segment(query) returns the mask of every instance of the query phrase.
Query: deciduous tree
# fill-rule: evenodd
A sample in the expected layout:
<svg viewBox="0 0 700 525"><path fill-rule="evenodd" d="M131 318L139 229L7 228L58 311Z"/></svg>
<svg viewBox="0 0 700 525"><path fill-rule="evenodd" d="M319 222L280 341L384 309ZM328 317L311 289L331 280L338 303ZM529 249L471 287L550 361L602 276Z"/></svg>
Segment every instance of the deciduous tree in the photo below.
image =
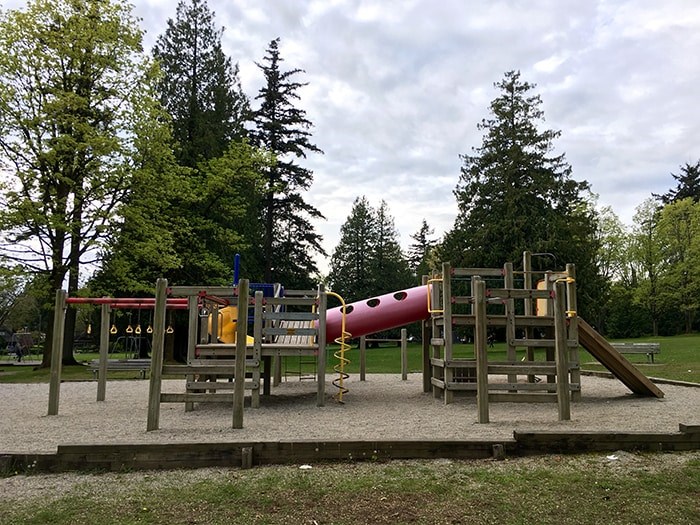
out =
<svg viewBox="0 0 700 525"><path fill-rule="evenodd" d="M135 124L149 114L142 109L150 103L149 87L153 81L155 69L142 51L142 33L127 4L103 0L31 0L24 10L11 10L0 14L0 150L7 175L4 179L0 219L3 254L46 276L50 295L61 288L67 275L69 294L78 289L80 265L97 252L131 183ZM72 339L74 317L69 316L65 324L69 343ZM51 337L49 333L42 364L49 365ZM70 345L66 345L64 363L73 362Z"/></svg>

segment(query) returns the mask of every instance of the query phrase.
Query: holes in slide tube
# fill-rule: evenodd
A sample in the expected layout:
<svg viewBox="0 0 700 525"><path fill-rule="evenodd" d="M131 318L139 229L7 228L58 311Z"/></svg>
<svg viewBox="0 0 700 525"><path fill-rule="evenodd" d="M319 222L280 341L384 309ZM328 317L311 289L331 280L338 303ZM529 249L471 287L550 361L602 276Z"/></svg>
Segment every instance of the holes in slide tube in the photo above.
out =
<svg viewBox="0 0 700 525"><path fill-rule="evenodd" d="M375 308L376 307L380 304L380 300L378 298L374 298L367 301L367 305L371 308Z"/></svg>
<svg viewBox="0 0 700 525"><path fill-rule="evenodd" d="M397 292L393 294L394 299L398 301L401 301L406 299L408 294L404 291L400 291L402 292Z"/></svg>
<svg viewBox="0 0 700 525"><path fill-rule="evenodd" d="M344 311L345 315L347 315L351 313L354 309L354 306L352 305L348 305L344 307Z"/></svg>

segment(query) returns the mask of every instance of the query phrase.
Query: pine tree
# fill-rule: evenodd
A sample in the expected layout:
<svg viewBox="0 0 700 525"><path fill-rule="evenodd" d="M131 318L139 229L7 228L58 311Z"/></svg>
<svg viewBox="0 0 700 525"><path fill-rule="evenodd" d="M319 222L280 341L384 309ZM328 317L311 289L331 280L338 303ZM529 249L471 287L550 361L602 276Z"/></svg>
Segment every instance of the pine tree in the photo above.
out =
<svg viewBox="0 0 700 525"><path fill-rule="evenodd" d="M371 207L365 196L357 198L354 202L351 214L341 228L341 238L332 255L329 281L332 289L344 297L346 301L350 302L403 289L411 285L411 272L398 242L398 233L394 226L394 220L390 213L384 200L377 209Z"/></svg>
<svg viewBox="0 0 700 525"><path fill-rule="evenodd" d="M406 288L413 282L408 262L401 249L398 238L398 232L395 227L393 218L390 214L387 203L382 200L379 207L375 210L376 224L375 238L372 254L371 268L374 284L374 295L379 295Z"/></svg>
<svg viewBox="0 0 700 525"><path fill-rule="evenodd" d="M680 167L680 174L670 174L677 182L676 188L661 196L655 195L655 197L659 198L663 204L669 204L691 197L695 203L700 201L700 160L693 165L688 163Z"/></svg>
<svg viewBox="0 0 700 525"><path fill-rule="evenodd" d="M437 242L429 238L434 234L434 229L430 227L424 218L418 231L410 236L415 242L410 245L408 258L411 270L416 278L420 281L421 277L429 273L430 269L429 264L429 260L431 253Z"/></svg>
<svg viewBox="0 0 700 525"><path fill-rule="evenodd" d="M324 218L319 211L303 199L302 192L310 188L313 178L313 172L297 164L297 159L306 157L307 152L323 153L320 149L310 142L312 123L305 117L305 111L293 105L293 99L300 99L297 91L306 84L294 81L293 77L304 71L300 69L280 71L280 64L283 60L279 55L279 38L270 42L263 64L257 64L265 76L265 84L255 99L261 101L260 108L253 113L254 129L251 133L253 143L275 155L277 163L266 171L265 196L261 214L264 224L263 252L265 282L280 281L284 278L302 278L308 282L311 275L317 272L317 267L310 254L317 253L325 255L321 242L321 236L315 233L311 220ZM305 283L285 282L289 286L298 286ZM290 273L289 268L295 268L294 274Z"/></svg>
<svg viewBox="0 0 700 525"><path fill-rule="evenodd" d="M153 54L160 64L163 74L159 87L161 102L172 116L174 137L179 145L177 158L182 165L195 168L200 160L206 160L223 155L231 141L245 136L244 124L249 105L247 98L242 91L238 74L238 65L233 65L230 58L223 53L221 45L222 30L214 26L214 12L209 10L206 0L179 0L175 19L168 19L166 32L159 36L153 50Z"/></svg>
<svg viewBox="0 0 700 525"><path fill-rule="evenodd" d="M332 290L341 295L348 303L374 294L374 282L371 265L373 249L376 237L376 219L374 211L365 196L355 198L351 212L346 221L341 227L341 237L331 257L330 272L328 279Z"/></svg>
<svg viewBox="0 0 700 525"><path fill-rule="evenodd" d="M498 267L508 261L519 263L523 251L553 254L560 265L569 262L576 263L579 286L579 305L584 309L598 303L599 278L595 260L598 249L595 238L595 213L591 200L588 182L577 182L571 178L572 171L563 154L553 156L554 142L561 132L550 130L540 130L538 125L544 118L539 95L531 95L534 85L521 80L519 72L511 71L494 86L502 92L490 105L491 118L483 120L477 127L484 132L482 144L472 155L462 155L463 164L459 183L455 190L459 211L454 227L445 237L440 253L442 259L451 261L454 266L477 266ZM551 267L552 258L534 258L534 269Z"/></svg>

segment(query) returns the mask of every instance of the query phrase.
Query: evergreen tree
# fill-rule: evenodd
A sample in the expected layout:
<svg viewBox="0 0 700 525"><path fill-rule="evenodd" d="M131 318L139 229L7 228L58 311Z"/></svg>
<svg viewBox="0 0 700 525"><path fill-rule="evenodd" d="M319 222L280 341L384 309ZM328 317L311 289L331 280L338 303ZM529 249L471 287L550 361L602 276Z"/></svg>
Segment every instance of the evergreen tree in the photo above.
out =
<svg viewBox="0 0 700 525"><path fill-rule="evenodd" d="M494 86L502 92L490 105L491 118L485 119L476 127L484 132L482 145L474 150L474 155L462 155L463 165L459 182L455 190L459 211L454 227L445 237L440 252L441 259L451 261L454 266L480 267L498 267L508 261L520 262L524 251L552 253L560 263L572 262L577 264L578 295L580 310L597 304L600 285L595 259L598 250L595 240L595 212L590 200L588 183L571 179L571 168L563 155L552 155L553 142L561 134L557 131L538 129L538 123L543 120L540 95L530 95L534 85L521 80L519 72L511 71ZM551 259L534 258L534 269L543 269L546 262L551 268Z"/></svg>
<svg viewBox="0 0 700 525"><path fill-rule="evenodd" d="M382 200L379 207L375 210L376 225L374 245L372 251L371 270L374 282L374 295L380 295L405 288L412 284L412 276L408 262L401 249L398 239L398 232L394 225L394 219L390 214L386 202Z"/></svg>
<svg viewBox="0 0 700 525"><path fill-rule="evenodd" d="M371 263L372 259L372 252L376 236L376 220L374 211L365 196L355 198L351 212L345 223L341 227L341 237L331 257L329 280L331 289L342 296L348 302L358 300L375 294Z"/></svg>
<svg viewBox="0 0 700 525"><path fill-rule="evenodd" d="M430 227L425 219L423 219L421 226L417 232L410 236L415 242L410 245L408 258L410 267L419 284L423 275L427 275L430 271L430 258L432 250L437 244L435 240L429 239L434 233L434 229Z"/></svg>
<svg viewBox="0 0 700 525"><path fill-rule="evenodd" d="M693 165L688 163L680 167L680 174L670 174L677 182L676 188L661 196L655 195L655 197L659 198L663 204L669 204L687 198L692 198L694 202L700 202L700 160Z"/></svg>
<svg viewBox="0 0 700 525"><path fill-rule="evenodd" d="M292 78L304 71L299 68L281 72L280 63L284 60L280 57L279 38L270 42L263 64L257 63L265 77L265 86L260 90L256 99L261 101L260 108L253 113L254 129L251 134L254 144L274 154L278 162L267 170L265 192L261 215L264 223L263 247L264 267L264 278L266 282L293 277L288 270L293 267L296 276L308 280L309 276L317 272L316 265L310 255L314 253L326 255L321 245L321 236L316 234L310 221L324 217L319 211L303 199L302 192L310 188L313 178L313 172L297 164L297 159L306 157L307 152L323 153L320 149L310 142L312 123L305 117L305 111L293 105L294 99L299 99L298 90L307 84L296 82ZM298 282L285 282L289 286L299 286Z"/></svg>
<svg viewBox="0 0 700 525"><path fill-rule="evenodd" d="M350 302L403 289L411 285L412 278L408 263L401 250L393 218L389 213L388 207L383 200L377 209L372 208L365 196L356 198L350 215L341 228L341 238L332 255L329 279L332 290L344 297L345 301Z"/></svg>
<svg viewBox="0 0 700 525"><path fill-rule="evenodd" d="M216 29L214 22L214 13L209 10L206 0L179 0L175 19L168 19L166 32L159 36L153 50L153 54L160 64L163 74L159 85L160 101L172 116L174 137L179 145L177 158L181 165L195 168L200 161L222 156L232 140L239 139L245 135L244 124L249 104L241 89L237 64L233 65L230 58L223 53L221 46L222 29Z"/></svg>

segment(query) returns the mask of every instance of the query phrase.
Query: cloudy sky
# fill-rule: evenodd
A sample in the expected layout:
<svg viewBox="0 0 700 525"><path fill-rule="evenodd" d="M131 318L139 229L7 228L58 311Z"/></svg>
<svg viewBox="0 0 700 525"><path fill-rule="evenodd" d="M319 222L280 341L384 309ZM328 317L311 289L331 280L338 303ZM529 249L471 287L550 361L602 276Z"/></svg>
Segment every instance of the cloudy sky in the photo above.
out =
<svg viewBox="0 0 700 525"><path fill-rule="evenodd" d="M308 198L328 219L316 226L331 254L356 196L365 195L375 207L383 198L388 204L405 248L425 217L438 237L453 225L457 205L452 192L459 177L460 155L480 145L482 136L475 125L488 115L488 104L498 94L493 86L507 70L520 69L523 79L537 85L535 92L542 97L547 127L563 132L554 151L566 154L576 179L590 181L601 205L610 205L625 223L631 223L635 208L652 193L662 193L676 185L670 173L678 173L680 165L700 160L700 3L696 0L364 0L208 0L217 24L224 27L223 50L239 64L244 91L253 99L264 80L254 61L261 61L270 40L280 36L283 67L305 69L298 80L310 83L301 92L300 105L314 124L313 139L326 155L311 155L304 163L316 176ZM136 15L141 17L149 48L175 13L174 0L133 0ZM5 1L5 7L22 6L22 1Z"/></svg>

